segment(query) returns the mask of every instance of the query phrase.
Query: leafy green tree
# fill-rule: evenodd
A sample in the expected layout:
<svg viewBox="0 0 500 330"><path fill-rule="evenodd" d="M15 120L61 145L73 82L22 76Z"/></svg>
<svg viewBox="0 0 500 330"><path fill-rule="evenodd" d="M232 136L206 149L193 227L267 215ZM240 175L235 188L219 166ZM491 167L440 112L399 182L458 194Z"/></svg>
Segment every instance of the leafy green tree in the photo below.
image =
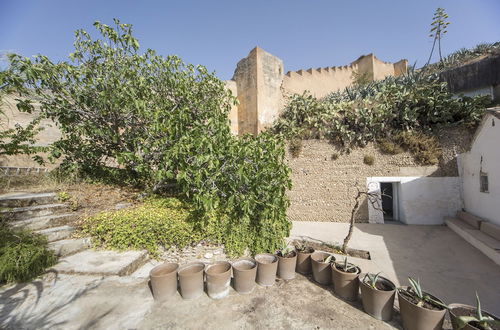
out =
<svg viewBox="0 0 500 330"><path fill-rule="evenodd" d="M230 133L228 114L235 99L221 81L203 67L185 64L176 56L162 57L150 49L139 54L139 43L132 35L132 26L116 20L114 28L98 22L94 24L102 37L94 40L84 29L76 31L75 50L68 61L57 63L42 55L30 59L15 55L10 56L9 83L25 96L36 95L43 116L52 119L62 131L62 138L51 146L52 158L62 157L62 168L72 168L92 177L105 173L119 180L127 179L157 192L177 193L193 202L200 214L197 225L206 226L216 218L222 239L230 253L239 253L248 248L255 252L275 250L289 232L290 226L285 213L288 203L285 191L290 188L289 170L285 163L283 141L270 134L237 138Z"/></svg>
<svg viewBox="0 0 500 330"><path fill-rule="evenodd" d="M434 14L433 19L431 26L429 37L433 38L433 44L429 58L427 64L429 64L437 41L438 44L438 48L440 61L442 61L441 44L441 40L443 36L447 33L447 28L450 23L448 21L448 15L443 8L437 8Z"/></svg>

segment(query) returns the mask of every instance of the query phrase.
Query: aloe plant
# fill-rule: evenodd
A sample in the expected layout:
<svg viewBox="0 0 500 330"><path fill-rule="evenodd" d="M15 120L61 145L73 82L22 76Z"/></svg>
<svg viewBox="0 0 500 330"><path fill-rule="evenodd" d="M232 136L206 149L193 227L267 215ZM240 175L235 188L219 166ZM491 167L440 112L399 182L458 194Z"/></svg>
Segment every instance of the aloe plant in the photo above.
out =
<svg viewBox="0 0 500 330"><path fill-rule="evenodd" d="M500 320L497 320L490 316L484 315L481 310L481 303L478 295L476 291L476 316L459 316L456 318L458 327L458 329L462 329L468 324L474 323L478 325L482 329L487 330L492 329L491 325L500 326Z"/></svg>
<svg viewBox="0 0 500 330"><path fill-rule="evenodd" d="M358 267L350 263L349 264L346 256L343 263L336 263L337 268L339 268L344 272L349 272L352 270L357 268Z"/></svg>
<svg viewBox="0 0 500 330"><path fill-rule="evenodd" d="M379 278L380 272L376 274L368 273L363 277L363 282L370 286L371 288L376 289L377 289L376 286L377 283Z"/></svg>

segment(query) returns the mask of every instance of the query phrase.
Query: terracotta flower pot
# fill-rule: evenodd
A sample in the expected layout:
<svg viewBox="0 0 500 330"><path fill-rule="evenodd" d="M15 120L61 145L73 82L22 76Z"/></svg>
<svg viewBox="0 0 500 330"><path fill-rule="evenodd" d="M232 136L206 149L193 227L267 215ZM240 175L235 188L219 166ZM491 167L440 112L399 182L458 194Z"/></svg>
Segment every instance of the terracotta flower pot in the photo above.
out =
<svg viewBox="0 0 500 330"><path fill-rule="evenodd" d="M153 268L150 272L150 280L153 293L154 300L163 300L176 294L177 288L177 271L180 266L176 263L164 263Z"/></svg>
<svg viewBox="0 0 500 330"><path fill-rule="evenodd" d="M311 248L310 248L309 252L302 252L298 251L297 254L296 272L306 275L311 274L312 270L311 261L311 256L315 249Z"/></svg>
<svg viewBox="0 0 500 330"><path fill-rule="evenodd" d="M359 274L361 273L361 269L356 265L355 272L351 273L349 272L345 272L339 269L336 264L331 264L332 274L332 281L334 285L334 292L341 297L346 300L353 301L357 300L359 291Z"/></svg>
<svg viewBox="0 0 500 330"><path fill-rule="evenodd" d="M205 264L200 262L193 262L180 267L178 273L179 277L179 281L181 294L183 298L188 300L195 299L199 297L203 294L204 286L204 280L203 275L205 267Z"/></svg>
<svg viewBox="0 0 500 330"><path fill-rule="evenodd" d="M327 285L331 284L331 270L330 263L322 262L325 258L331 255L330 253L319 251L315 251L311 256L311 261L313 277L314 281L318 283L323 285ZM332 261L336 260L333 256Z"/></svg>
<svg viewBox="0 0 500 330"><path fill-rule="evenodd" d="M459 304L453 303L448 306L449 308L450 319L454 330L458 330L457 317L462 316L475 316L477 308L469 305ZM483 316L489 316L496 320L500 320L500 318L486 311L482 310L481 309ZM478 330L479 328L469 324L468 324L460 330ZM500 329L500 327L490 326L495 330Z"/></svg>
<svg viewBox="0 0 500 330"><path fill-rule="evenodd" d="M242 258L237 260L232 263L233 271L233 282L234 288L238 293L243 294L247 294L252 292L255 286L256 275L257 271L257 262L252 258Z"/></svg>
<svg viewBox="0 0 500 330"><path fill-rule="evenodd" d="M275 283L278 264L278 256L271 254L266 253L262 254L255 255L255 259L258 265L257 270L257 274L256 281L259 285L264 286L271 286Z"/></svg>
<svg viewBox="0 0 500 330"><path fill-rule="evenodd" d="M389 321L392 319L396 285L391 281L384 277L378 276L377 289L373 288L364 282L361 274L359 277L363 308L366 313L377 319L385 321Z"/></svg>
<svg viewBox="0 0 500 330"><path fill-rule="evenodd" d="M231 270L232 268L230 263L226 261L220 261L208 266L205 271L206 275L207 292L210 297L214 299L219 299L227 296L229 293L231 277Z"/></svg>
<svg viewBox="0 0 500 330"><path fill-rule="evenodd" d="M297 255L296 251L292 251L293 255L292 257L282 257L278 255L278 277L285 280L290 280L294 278L295 278L295 272L297 259Z"/></svg>
<svg viewBox="0 0 500 330"><path fill-rule="evenodd" d="M426 308L417 306L400 293L398 288L398 296L400 311L404 330L433 330L442 329L444 318L446 313L446 309L438 310L433 310ZM428 295L435 300L440 301L439 299L427 293L423 293ZM401 288L406 290L406 287Z"/></svg>

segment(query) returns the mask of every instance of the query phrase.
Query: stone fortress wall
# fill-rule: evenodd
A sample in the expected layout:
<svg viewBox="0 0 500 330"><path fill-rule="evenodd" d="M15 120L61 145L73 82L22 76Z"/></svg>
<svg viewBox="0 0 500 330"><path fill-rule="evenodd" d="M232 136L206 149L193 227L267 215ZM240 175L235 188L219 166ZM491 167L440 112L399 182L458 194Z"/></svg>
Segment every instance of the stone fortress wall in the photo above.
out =
<svg viewBox="0 0 500 330"><path fill-rule="evenodd" d="M361 74L370 80L379 80L389 76L397 76L407 72L407 60L401 60L395 63L382 62L372 54L362 56L347 66L321 68L284 72L284 66L282 60L256 46L248 56L238 62L233 78L225 83L238 99L239 104L230 116L232 132L241 135L248 133L256 134L272 125L285 105L287 96L309 92L314 96L320 98L325 96L332 92L344 89L352 84L356 74Z"/></svg>

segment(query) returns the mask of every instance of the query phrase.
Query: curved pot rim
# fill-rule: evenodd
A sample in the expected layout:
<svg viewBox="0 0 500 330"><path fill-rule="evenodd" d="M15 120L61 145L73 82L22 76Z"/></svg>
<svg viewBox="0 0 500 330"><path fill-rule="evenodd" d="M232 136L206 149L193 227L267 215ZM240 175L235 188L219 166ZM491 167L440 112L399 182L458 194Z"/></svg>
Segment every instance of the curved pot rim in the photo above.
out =
<svg viewBox="0 0 500 330"><path fill-rule="evenodd" d="M314 248L310 247L314 250L311 252L302 252L296 249L294 250L298 253L297 254L301 253L299 254L309 255L314 254L312 253L317 252Z"/></svg>
<svg viewBox="0 0 500 330"><path fill-rule="evenodd" d="M448 309L450 313L451 315L454 308L464 308L474 310L474 311L478 309L476 308L478 307L465 304L457 303L453 303L448 305L449 308ZM500 319L500 318L493 314L483 309L481 309L481 312L489 315L496 319Z"/></svg>
<svg viewBox="0 0 500 330"><path fill-rule="evenodd" d="M350 275L355 275L357 278L361 273L362 272L360 267L356 265L352 264L351 265L355 266L357 270L357 272L355 273L344 272L340 270L339 271L335 265L335 263L331 263L330 266L331 267L333 271L343 274Z"/></svg>
<svg viewBox="0 0 500 330"><path fill-rule="evenodd" d="M178 263L163 263L161 264L156 266L150 270L149 275L151 277L156 278L160 278L164 277L169 276L173 273L177 273L180 267ZM170 265L172 265L177 266L173 270L165 274L157 275L153 275L153 272L161 267L168 266Z"/></svg>
<svg viewBox="0 0 500 330"><path fill-rule="evenodd" d="M179 277L188 277L198 275L201 271L202 273L204 272L206 268L206 264L205 264L202 262L190 262L190 263L183 265L179 267L178 272ZM191 266L197 266L195 265L199 265L204 267L199 271L193 273L187 274L182 274L181 272L187 268Z"/></svg>
<svg viewBox="0 0 500 330"><path fill-rule="evenodd" d="M231 272L232 268L232 266L230 262L226 261L217 261L213 263L206 266L205 268L205 272L207 275L208 276L214 277L218 277L226 275ZM229 269L226 270L222 272L212 273L208 273L210 269L211 268L218 265L222 265L220 264L225 264L229 265Z"/></svg>
<svg viewBox="0 0 500 330"><path fill-rule="evenodd" d="M277 255L269 253L261 253L256 255L255 256L255 261L259 264L273 264L277 262L279 260ZM260 256L268 256L273 257L273 261L269 263L262 263L256 258Z"/></svg>
<svg viewBox="0 0 500 330"><path fill-rule="evenodd" d="M374 291L381 292L386 292L390 293L391 292L395 292L397 288L393 281L385 277L381 276L379 276L379 280L381 278L387 282L392 285L393 289L391 290L380 290L372 288L372 287L364 282L363 279L365 273L361 273L358 275L360 284L367 288Z"/></svg>
<svg viewBox="0 0 500 330"><path fill-rule="evenodd" d="M399 289L402 288L406 288L409 286L401 286L396 289L398 296L399 299L403 299L410 304L420 309L433 313L446 313L446 309L443 308L442 310L433 310L426 308L418 306L410 301L403 295L400 293ZM425 291L423 291L423 293L428 295L444 304L442 300L430 294Z"/></svg>
<svg viewBox="0 0 500 330"><path fill-rule="evenodd" d="M283 257L276 254L276 255L278 258L279 259L292 259L296 258L298 254L296 250L292 251L295 253L294 256L290 257Z"/></svg>
<svg viewBox="0 0 500 330"><path fill-rule="evenodd" d="M314 253L321 253L321 254L330 256L330 254L333 258L333 261L336 261L336 257L331 253L323 251L318 251L320 250L313 252L311 255L311 260L321 264L326 264L328 263L318 260L316 260L313 256ZM323 257L322 259L324 259Z"/></svg>
<svg viewBox="0 0 500 330"><path fill-rule="evenodd" d="M253 258L247 257L243 257L236 260L231 263L232 268L236 269L238 271L242 272L246 272L253 271L256 267L257 269L257 261ZM249 269L239 269L235 263L239 262L240 261L248 261L252 263L252 267Z"/></svg>

